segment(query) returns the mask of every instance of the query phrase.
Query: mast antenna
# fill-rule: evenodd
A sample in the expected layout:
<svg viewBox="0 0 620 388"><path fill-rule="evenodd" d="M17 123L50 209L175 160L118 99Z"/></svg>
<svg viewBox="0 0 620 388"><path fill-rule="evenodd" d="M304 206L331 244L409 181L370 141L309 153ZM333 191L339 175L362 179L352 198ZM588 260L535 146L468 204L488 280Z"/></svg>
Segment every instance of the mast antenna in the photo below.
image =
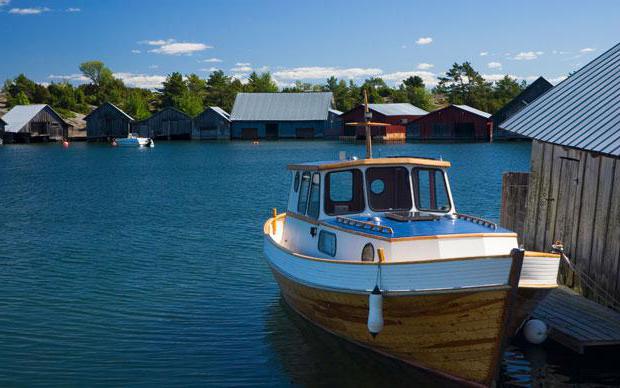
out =
<svg viewBox="0 0 620 388"><path fill-rule="evenodd" d="M372 119L372 114L369 109L368 105L368 101L367 90L365 89L363 90L364 96L364 113L365 131L366 143L365 141L366 147L366 158L371 160L372 156L372 145L371 132L371 128L369 124L371 117Z"/></svg>

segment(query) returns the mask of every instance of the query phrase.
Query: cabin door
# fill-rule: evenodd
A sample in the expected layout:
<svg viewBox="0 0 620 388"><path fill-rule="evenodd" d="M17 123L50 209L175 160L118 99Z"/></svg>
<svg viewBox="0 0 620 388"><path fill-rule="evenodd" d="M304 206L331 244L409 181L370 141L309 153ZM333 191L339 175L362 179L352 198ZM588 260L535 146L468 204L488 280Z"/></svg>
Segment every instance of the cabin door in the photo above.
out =
<svg viewBox="0 0 620 388"><path fill-rule="evenodd" d="M557 201L550 206L556 206L555 213L556 215L555 220L553 241L559 240L565 243L570 243L572 236L574 226L576 222L575 211L576 204L575 203L579 182L579 160L571 158L561 158L561 164L560 177ZM552 210L548 208L548 213Z"/></svg>

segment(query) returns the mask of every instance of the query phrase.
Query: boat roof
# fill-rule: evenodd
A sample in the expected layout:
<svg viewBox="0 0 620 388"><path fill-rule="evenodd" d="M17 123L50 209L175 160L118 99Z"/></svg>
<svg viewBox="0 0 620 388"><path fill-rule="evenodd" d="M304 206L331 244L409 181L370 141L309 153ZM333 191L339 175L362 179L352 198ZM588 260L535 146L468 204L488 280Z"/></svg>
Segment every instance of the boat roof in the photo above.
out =
<svg viewBox="0 0 620 388"><path fill-rule="evenodd" d="M356 159L310 162L287 165L289 170L327 170L363 166L397 165L412 165L427 166L445 168L450 167L451 163L447 161L418 157L385 157L384 158Z"/></svg>
<svg viewBox="0 0 620 388"><path fill-rule="evenodd" d="M393 220L381 215L380 220L380 226L388 227L392 229L393 233L388 235L384 232L364 227L357 226L340 222L335 218L324 220L323 223L337 228L349 230L353 232L361 232L382 238L403 238L433 236L483 234L497 234L502 235L513 232L507 229L500 227L493 228L489 226L464 219L451 219L441 218L436 220L404 222ZM364 221L368 220L368 216L352 216L347 218L355 220Z"/></svg>

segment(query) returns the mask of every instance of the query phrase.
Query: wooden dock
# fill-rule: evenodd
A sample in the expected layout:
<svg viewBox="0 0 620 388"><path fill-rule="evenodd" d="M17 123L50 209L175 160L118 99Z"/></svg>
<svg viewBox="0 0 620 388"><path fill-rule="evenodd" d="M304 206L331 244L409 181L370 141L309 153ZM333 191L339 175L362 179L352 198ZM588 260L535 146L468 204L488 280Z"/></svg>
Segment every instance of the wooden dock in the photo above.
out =
<svg viewBox="0 0 620 388"><path fill-rule="evenodd" d="M620 346L620 314L608 308L590 300L565 287L559 287L551 292L539 305L534 312L532 317L543 321L550 327L549 338L581 354L588 349L615 346Z"/></svg>

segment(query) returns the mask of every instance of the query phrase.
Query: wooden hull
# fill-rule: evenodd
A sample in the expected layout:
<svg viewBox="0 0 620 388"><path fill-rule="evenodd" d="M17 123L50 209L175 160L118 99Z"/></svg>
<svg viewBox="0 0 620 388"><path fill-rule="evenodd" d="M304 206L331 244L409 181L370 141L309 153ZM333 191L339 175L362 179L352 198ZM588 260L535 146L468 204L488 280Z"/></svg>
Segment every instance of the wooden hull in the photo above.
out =
<svg viewBox="0 0 620 388"><path fill-rule="evenodd" d="M529 288L519 287L517 293L514 310L512 312L511 318L508 325L507 333L511 336L515 336L522 325L528 318L536 308L538 305L555 287L543 288Z"/></svg>
<svg viewBox="0 0 620 388"><path fill-rule="evenodd" d="M292 281L273 268L274 275L279 284L285 300L296 311L311 322L336 335L383 354L431 371L451 379L472 384L489 385L493 382L500 357L511 292L510 286L499 289L440 292L428 294L389 296L384 297L384 330L374 338L369 333L367 328L368 306L368 295L325 290L308 286Z"/></svg>

